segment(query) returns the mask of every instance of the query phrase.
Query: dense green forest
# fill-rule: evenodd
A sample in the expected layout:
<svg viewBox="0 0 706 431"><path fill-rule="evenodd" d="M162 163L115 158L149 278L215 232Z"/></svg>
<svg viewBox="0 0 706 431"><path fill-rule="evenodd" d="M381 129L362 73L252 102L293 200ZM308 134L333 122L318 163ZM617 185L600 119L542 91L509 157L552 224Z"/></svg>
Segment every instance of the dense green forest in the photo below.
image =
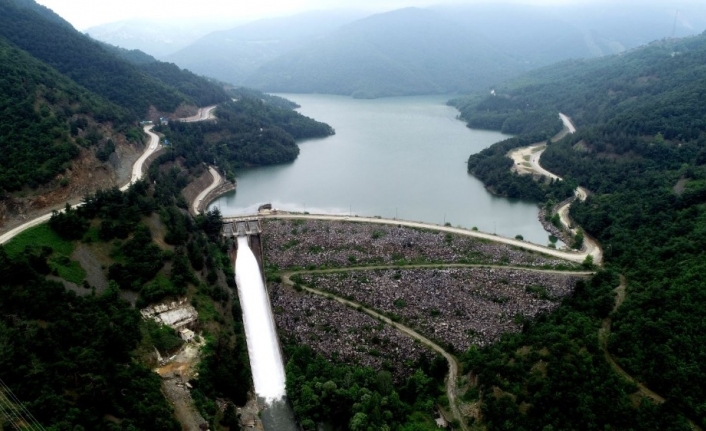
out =
<svg viewBox="0 0 706 431"><path fill-rule="evenodd" d="M185 69L180 68L174 64L159 61L155 58L137 49L130 50L97 41L101 46L118 57L138 66L149 75L167 84L188 96L199 106L213 105L228 100L228 96L223 88L225 84L220 84L199 76Z"/></svg>
<svg viewBox="0 0 706 431"><path fill-rule="evenodd" d="M199 106L205 106L212 105L226 101L228 97L225 91L222 87L202 77L196 75L173 64L156 61L151 63L145 64L140 66L141 69L151 76L175 88L192 99Z"/></svg>
<svg viewBox="0 0 706 431"><path fill-rule="evenodd" d="M300 152L295 140L307 138L328 136L334 133L332 127L304 116L291 109L278 107L282 102L276 99L276 105L267 100L251 98L243 93L237 101L220 104L216 113L219 121L191 123L174 122L160 128L171 143L171 151L162 156L162 160L174 159L184 157L186 165L192 167L202 163L215 163L232 178L236 169L245 166L265 165L293 161Z"/></svg>
<svg viewBox="0 0 706 431"><path fill-rule="evenodd" d="M170 331L143 320L136 308L121 298L125 292L138 292L137 307L166 298L188 295L199 314L206 345L192 394L203 416L213 424L221 417L214 400L218 397L243 405L252 386L237 296L227 291L234 286L233 269L220 241L221 218L217 211L193 218L179 208L183 175L172 169L152 170L151 180L161 185L149 187L147 181L140 181L124 193L116 189L100 191L85 198L85 204L77 209L54 214L47 229L39 227L40 233L25 233L0 249L0 270L4 276L0 282L3 300L0 304L0 363L3 368L2 379L41 423L53 430L133 430L137 429L176 430L180 428L160 388L162 379L151 370L154 345L165 355L181 344L181 340ZM109 279L109 286L100 290L90 284L70 250L81 247L103 261L105 250L113 263L97 267ZM166 227L163 238L155 238L154 216ZM72 292L56 280L62 279L79 284ZM226 279L228 286L222 285L219 279Z"/></svg>
<svg viewBox="0 0 706 431"><path fill-rule="evenodd" d="M151 55L137 49L127 49L120 47L108 44L101 41L96 40L101 46L110 52L123 59L131 63L138 65L144 65L159 61Z"/></svg>
<svg viewBox="0 0 706 431"><path fill-rule="evenodd" d="M31 56L16 48L0 37L0 111L4 114L0 118L0 190L13 191L26 186L33 187L50 182L67 167L71 160L79 154L79 146L88 147L95 146L105 140L100 131L101 123L110 123L118 131L130 136L142 136L140 131L135 132L130 124L131 116L128 111L91 93Z"/></svg>
<svg viewBox="0 0 706 431"><path fill-rule="evenodd" d="M137 117L144 117L151 105L163 112L173 112L181 103L195 103L194 95L211 103L225 101L225 93L217 94L217 87L203 79L191 74L178 75L174 67L157 65L144 70L122 58L95 41L75 30L52 12L26 1L19 4L12 0L0 0L0 35L20 48L54 68L82 86L129 110ZM208 95L199 96L198 90L208 89Z"/></svg>
<svg viewBox="0 0 706 431"><path fill-rule="evenodd" d="M302 427L307 431L316 429L316 423L325 423L337 429L349 429L353 431L381 430L420 431L429 430L428 413L433 410L437 399L443 392L444 377L447 372L447 363L440 356L431 361L423 361L413 366L417 371L402 384L394 385L391 374L386 371L376 371L370 368L331 362L316 354L308 347L289 343L285 350L289 359L286 366L287 392Z"/></svg>
<svg viewBox="0 0 706 431"><path fill-rule="evenodd" d="M3 275L0 285L3 299L0 303L0 309L4 317L0 323L0 364L3 368L2 379L24 403L40 422L57 430L94 429L119 430L138 429L175 430L179 429L160 390L160 378L148 368L132 361L130 352L137 347L140 337L141 316L128 303L119 299L118 288L112 287L102 294L79 297L65 289L61 283L47 280L48 267L45 254L51 254L52 250L40 250L12 259L0 247L0 265ZM119 424L107 422L104 417L109 414L119 419Z"/></svg>
<svg viewBox="0 0 706 431"><path fill-rule="evenodd" d="M470 128L497 130L510 134L533 135L533 139L541 139L553 136L563 128L561 121L558 117L555 109L537 105L537 102L531 99L514 95L510 96L504 94L499 96L483 97L478 95L450 100L448 104L457 108L460 112L460 118L468 124Z"/></svg>
<svg viewBox="0 0 706 431"><path fill-rule="evenodd" d="M617 280L602 275L585 285L555 313L527 326L521 335L509 336L493 347L470 351L466 359L470 371L478 376L484 424L490 429L587 429L689 429L687 419L706 427L706 358L703 350L706 316L702 303L706 276L706 137L704 131L706 80L706 35L684 39L659 41L625 54L603 59L572 61L536 71L497 91L497 95L469 101L464 116L471 121L485 116L512 117L511 107L533 102L534 113L567 113L579 127L577 133L549 146L541 158L544 168L571 179L591 191L587 200L571 206L571 217L603 245L606 268L627 278L626 299L616 311L610 311ZM510 148L525 145L539 137L520 136L513 142L497 144L486 152L486 157L472 156L468 167L497 183L513 181L525 184L526 190L536 190L529 177L517 177L509 172L510 163L498 163ZM626 372L666 399L663 405L637 395L635 390L608 366L597 335L606 316L612 320L606 350ZM498 387L503 395L486 396ZM528 192L525 197L539 199Z"/></svg>

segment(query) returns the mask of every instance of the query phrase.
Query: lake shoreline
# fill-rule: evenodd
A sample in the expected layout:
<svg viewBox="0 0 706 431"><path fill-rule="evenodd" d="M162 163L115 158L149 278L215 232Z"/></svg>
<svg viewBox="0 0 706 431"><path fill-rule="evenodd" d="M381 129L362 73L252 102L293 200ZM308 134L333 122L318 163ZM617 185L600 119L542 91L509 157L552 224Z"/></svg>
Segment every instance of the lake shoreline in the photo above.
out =
<svg viewBox="0 0 706 431"><path fill-rule="evenodd" d="M209 209L219 208L224 216L255 214L262 203L270 203L276 208L286 211L390 218L474 228L508 237L523 236L526 240L546 246L549 236L537 218L537 204L497 197L491 194L480 181L467 173L465 166L468 156L510 136L498 132L469 129L458 117L457 109L446 104L449 96L416 96L368 100L326 95L280 95L296 102L300 113L328 124L336 130L336 136L299 141L300 155L295 161L287 164L244 169L237 172L238 193L227 193L210 204Z"/></svg>

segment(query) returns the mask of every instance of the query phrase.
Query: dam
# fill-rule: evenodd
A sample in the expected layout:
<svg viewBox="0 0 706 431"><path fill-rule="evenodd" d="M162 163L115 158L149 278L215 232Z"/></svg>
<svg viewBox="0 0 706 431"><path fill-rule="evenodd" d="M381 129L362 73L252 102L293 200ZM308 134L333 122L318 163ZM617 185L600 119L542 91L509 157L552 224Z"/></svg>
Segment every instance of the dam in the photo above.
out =
<svg viewBox="0 0 706 431"><path fill-rule="evenodd" d="M262 269L263 265L261 249L261 227L258 218L245 218L223 223L222 235L233 242L235 261L235 276L239 300L241 305L248 352L255 392L259 403L263 407L261 418L266 431L293 431L298 429L293 413L286 398L284 364L269 297Z"/></svg>

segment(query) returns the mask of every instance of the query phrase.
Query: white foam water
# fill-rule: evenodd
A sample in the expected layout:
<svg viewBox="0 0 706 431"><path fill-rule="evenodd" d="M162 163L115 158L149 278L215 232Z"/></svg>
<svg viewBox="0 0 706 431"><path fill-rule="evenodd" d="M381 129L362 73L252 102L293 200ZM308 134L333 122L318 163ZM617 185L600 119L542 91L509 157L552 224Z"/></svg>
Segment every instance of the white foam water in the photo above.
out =
<svg viewBox="0 0 706 431"><path fill-rule="evenodd" d="M238 249L235 267L236 280L242 311L252 374L256 394L269 402L283 398L285 394L285 373L271 309L258 263L249 246L247 237L238 237Z"/></svg>

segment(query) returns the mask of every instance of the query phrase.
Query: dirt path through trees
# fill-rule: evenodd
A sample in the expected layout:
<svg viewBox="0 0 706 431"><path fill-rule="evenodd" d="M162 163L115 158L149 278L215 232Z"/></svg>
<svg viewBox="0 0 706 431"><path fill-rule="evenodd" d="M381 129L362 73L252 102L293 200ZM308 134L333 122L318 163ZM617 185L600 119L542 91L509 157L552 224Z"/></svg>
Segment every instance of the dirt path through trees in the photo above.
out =
<svg viewBox="0 0 706 431"><path fill-rule="evenodd" d="M608 350L608 342L611 331L612 318L608 316L603 321L598 333L598 338L600 347L603 352L606 359L612 369L626 380L636 385L639 391L643 396L652 400L657 404L661 404L665 402L665 398L650 389L645 385L639 382L620 366ZM612 311L613 313L617 311L623 303L626 298L626 279L621 274L620 279L620 285L615 289L616 295L614 307ZM698 431L703 431L702 428L689 418L686 418L693 430Z"/></svg>
<svg viewBox="0 0 706 431"><path fill-rule="evenodd" d="M324 297L332 298L340 303L356 310L361 311L393 327L408 336L419 341L439 353L447 360L449 367L449 372L446 382L446 391L452 415L457 420L464 431L469 431L458 408L457 403L456 383L458 376L458 363L456 358L437 344L408 327L399 323L395 322L383 315L360 304L320 290L305 286L301 286L303 290L310 293ZM284 283L290 286L294 285L291 279L292 273L286 273L281 276Z"/></svg>
<svg viewBox="0 0 706 431"><path fill-rule="evenodd" d="M452 415L459 423L464 431L468 430L457 404L457 391L456 384L459 372L458 362L456 358L440 346L407 326L393 321L382 314L355 302L324 291L306 286L301 286L304 291L321 296L332 298L340 303L359 311L363 312L393 327L402 333L421 342L440 354L447 360L449 367L449 373L446 380L446 391ZM337 268L318 270L289 271L281 273L283 283L291 286L295 284L290 278L296 274L321 274L362 271L398 269L470 268L477 267L486 268L509 269L555 274L592 275L592 271L566 271L528 268L515 266L468 264L418 264L414 265L381 265L358 267Z"/></svg>

